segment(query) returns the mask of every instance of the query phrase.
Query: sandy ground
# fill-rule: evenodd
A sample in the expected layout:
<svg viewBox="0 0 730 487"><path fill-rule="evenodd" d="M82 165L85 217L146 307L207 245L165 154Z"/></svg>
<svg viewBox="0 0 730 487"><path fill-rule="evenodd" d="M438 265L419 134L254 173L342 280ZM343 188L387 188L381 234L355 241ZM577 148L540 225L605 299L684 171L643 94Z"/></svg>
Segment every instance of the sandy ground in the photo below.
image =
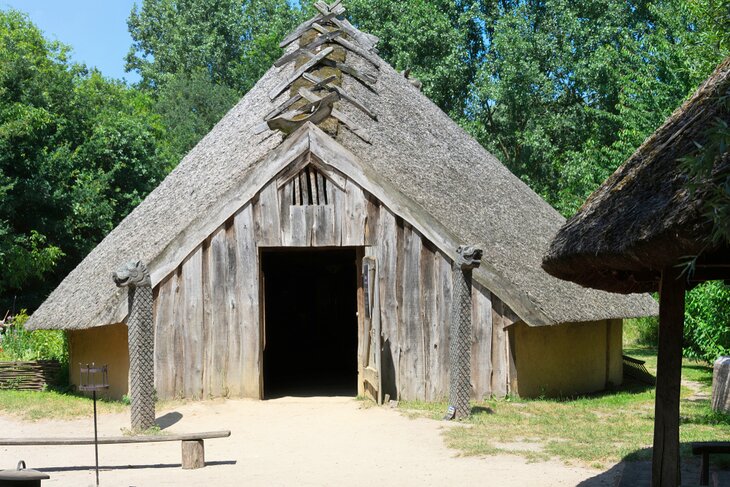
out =
<svg viewBox="0 0 730 487"><path fill-rule="evenodd" d="M489 486L615 486L620 472L602 472L588 468L568 466L558 461L530 463L516 456L461 457L444 446L441 434L447 423L425 419L410 419L389 408L366 407L352 398L334 397L295 398L289 397L266 401L227 400L192 403L158 412L158 420L166 431L176 433L231 429L231 438L205 440L206 468L194 470L181 470L181 447L179 442L100 446L100 485L105 486L358 486L424 486L428 485ZM42 485L81 486L94 485L94 446L65 447L0 447L0 469L12 469L21 458L29 467L43 470L52 477ZM26 422L0 415L0 436L7 437L63 436L93 436L92 420ZM130 423L127 415L104 415L99 418L100 435L116 436Z"/></svg>

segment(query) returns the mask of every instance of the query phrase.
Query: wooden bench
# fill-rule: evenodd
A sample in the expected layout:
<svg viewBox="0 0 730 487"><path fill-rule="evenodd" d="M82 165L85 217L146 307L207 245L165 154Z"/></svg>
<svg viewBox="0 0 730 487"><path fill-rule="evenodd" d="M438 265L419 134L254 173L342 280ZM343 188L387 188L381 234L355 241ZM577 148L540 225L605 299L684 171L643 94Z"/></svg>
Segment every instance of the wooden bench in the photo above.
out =
<svg viewBox="0 0 730 487"><path fill-rule="evenodd" d="M204 439L230 437L231 431L215 431L198 433L140 436L98 437L98 444L116 444L147 443L181 441L182 447L182 459L181 463L183 469L197 469L205 466L204 453ZM94 445L94 437L72 438L59 438L0 438L0 446L61 446L84 445Z"/></svg>
<svg viewBox="0 0 730 487"><path fill-rule="evenodd" d="M730 442L692 442L691 445L693 455L701 455L700 480L700 485L705 486L709 485L709 456L712 454L730 454Z"/></svg>

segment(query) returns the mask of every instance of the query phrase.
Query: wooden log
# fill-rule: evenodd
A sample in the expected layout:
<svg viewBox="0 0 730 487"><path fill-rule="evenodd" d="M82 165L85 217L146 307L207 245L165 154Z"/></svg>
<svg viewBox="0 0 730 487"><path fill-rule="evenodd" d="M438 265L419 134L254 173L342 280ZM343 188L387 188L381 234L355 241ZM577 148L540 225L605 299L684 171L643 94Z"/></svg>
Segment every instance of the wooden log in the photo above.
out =
<svg viewBox="0 0 730 487"><path fill-rule="evenodd" d="M192 469L203 468L205 465L204 450L204 440L184 440L181 442L182 448L182 469Z"/></svg>
<svg viewBox="0 0 730 487"><path fill-rule="evenodd" d="M660 296L659 331L656 388L654 433L652 463L652 487L676 487L681 484L679 453L679 413L681 370L686 281L681 274L682 268L669 266L662 270L659 292Z"/></svg>
<svg viewBox="0 0 730 487"><path fill-rule="evenodd" d="M360 47L359 45L350 42L341 36L339 36L332 39L332 41L340 45L346 49L356 54L365 59L375 66L377 70L380 69L380 62L377 56L368 50ZM312 27L323 35L329 31L318 23L314 23ZM342 32L340 28L335 32Z"/></svg>
<svg viewBox="0 0 730 487"><path fill-rule="evenodd" d="M318 29L322 34L308 44L297 49L289 53L286 53L279 58L274 64L274 66L279 67L284 65L300 56L305 52L311 52L320 46L326 43L331 42L337 37L341 35L343 31L339 30L329 31L323 28L324 32ZM312 25L316 28L319 24L316 23Z"/></svg>
<svg viewBox="0 0 730 487"><path fill-rule="evenodd" d="M333 8L326 15L318 14L299 25L292 33L285 37L285 39L280 42L279 46L283 48L300 38L307 30L311 29L314 23L323 23L329 21L333 18L344 13L345 9L339 5L337 8Z"/></svg>
<svg viewBox="0 0 730 487"><path fill-rule="evenodd" d="M308 61L301 66L291 75L280 83L273 89L269 93L269 97L272 101L306 72L325 59L328 55L334 51L334 47L327 47L314 56Z"/></svg>
<svg viewBox="0 0 730 487"><path fill-rule="evenodd" d="M356 98L349 94L339 86L331 84L327 84L327 82L310 73L304 73L303 77L307 80L315 84L315 87L320 86L324 86L328 89L336 91L340 97L342 99L346 100L365 113L374 120L377 120L377 116L366 106Z"/></svg>

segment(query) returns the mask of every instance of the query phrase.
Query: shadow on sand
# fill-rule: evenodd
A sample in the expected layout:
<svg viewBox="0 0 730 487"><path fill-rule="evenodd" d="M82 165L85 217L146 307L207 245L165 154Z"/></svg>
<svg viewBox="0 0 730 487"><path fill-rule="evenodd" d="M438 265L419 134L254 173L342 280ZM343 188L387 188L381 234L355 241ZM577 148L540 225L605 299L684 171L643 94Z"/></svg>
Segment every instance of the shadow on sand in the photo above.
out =
<svg viewBox="0 0 730 487"><path fill-rule="evenodd" d="M164 464L130 465L99 466L99 471L124 470L154 469L171 468L180 468L183 466L179 463L168 463ZM46 472L64 472L79 471L94 470L95 466L92 465L88 466L51 467L45 467L35 468L35 470ZM227 461L206 461L205 463L206 467L220 465L234 465L238 462L234 460Z"/></svg>
<svg viewBox="0 0 730 487"><path fill-rule="evenodd" d="M181 420L183 416L181 413L175 411L167 413L162 416L158 417L155 422L162 430L166 429L175 424Z"/></svg>
<svg viewBox="0 0 730 487"><path fill-rule="evenodd" d="M651 483L651 448L644 448L633 452L624 457L621 461L606 471L596 476L586 480L577 485L580 487L599 487L603 486L630 487L649 487ZM689 443L682 443L681 448L681 475L682 483L692 485L699 483L700 471L700 458L692 455ZM618 474L621 481L617 484L612 483ZM711 471L716 470L711 463Z"/></svg>

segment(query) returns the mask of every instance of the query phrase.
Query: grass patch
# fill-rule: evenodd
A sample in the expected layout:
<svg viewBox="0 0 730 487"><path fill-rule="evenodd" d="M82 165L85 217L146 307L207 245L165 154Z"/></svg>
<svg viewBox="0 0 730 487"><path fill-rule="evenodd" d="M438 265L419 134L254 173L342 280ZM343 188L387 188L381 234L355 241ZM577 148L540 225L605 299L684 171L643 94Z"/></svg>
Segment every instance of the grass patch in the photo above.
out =
<svg viewBox="0 0 730 487"><path fill-rule="evenodd" d="M577 398L531 399L508 398L473 404L472 416L463 422L463 426L447 428L444 434L447 445L466 455L487 455L501 453L517 454L532 460L547 458L559 458L568 462L578 462L600 468L626 458L631 460L650 459L653 431L655 389L636 382L627 381L622 387L609 392ZM688 384L682 387L680 440L683 444L682 456L692 456L686 443L694 441L711 441L730 437L730 416L713 412L710 407L708 393L711 387L712 368L705 364L684 360L682 378ZM439 420L446 410L446 403L427 403L408 401L398 405L409 416L419 415ZM625 354L646 361L646 368L654 374L656 370L656 351L650 348L626 348Z"/></svg>
<svg viewBox="0 0 730 487"><path fill-rule="evenodd" d="M9 415L32 421L41 420L66 420L93 415L93 400L89 397L53 391L44 391L40 392L32 391L0 390L0 412ZM128 411L129 407L117 401L110 401L99 399L97 403L97 409L100 414L113 413L120 413Z"/></svg>

